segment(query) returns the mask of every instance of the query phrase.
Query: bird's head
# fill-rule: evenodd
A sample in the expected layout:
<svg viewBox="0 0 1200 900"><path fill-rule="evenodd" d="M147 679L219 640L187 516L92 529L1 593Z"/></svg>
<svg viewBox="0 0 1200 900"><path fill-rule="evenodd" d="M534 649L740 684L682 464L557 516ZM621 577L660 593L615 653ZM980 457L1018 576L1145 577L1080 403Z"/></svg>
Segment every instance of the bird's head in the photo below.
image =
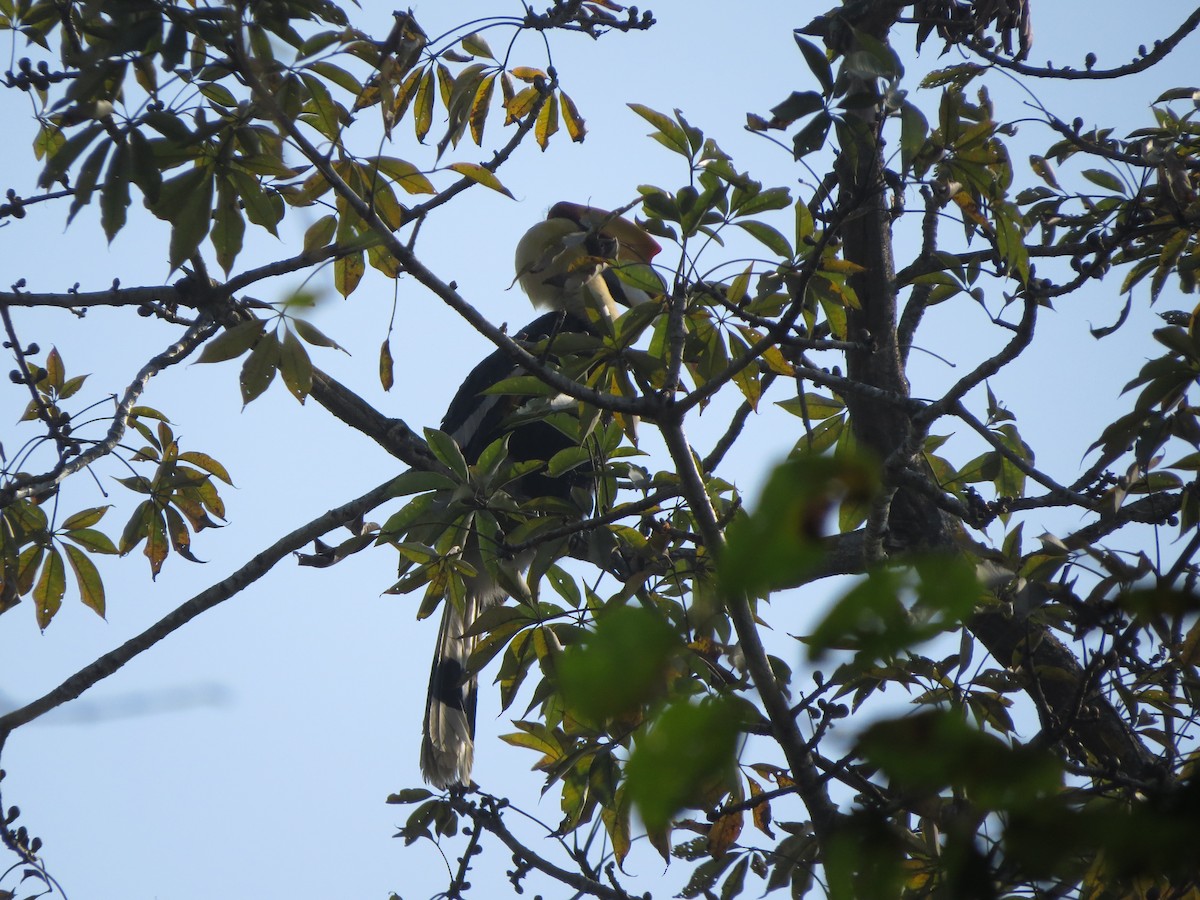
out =
<svg viewBox="0 0 1200 900"><path fill-rule="evenodd" d="M612 292L604 285L603 270L614 264L648 266L661 248L645 230L633 222L606 210L564 201L552 206L546 219L532 227L519 241L515 256L517 280L534 305L579 312L578 307L585 305L584 294L600 295L599 299L612 316L616 314L615 303L620 302L630 305L647 299L645 292L633 290Z"/></svg>

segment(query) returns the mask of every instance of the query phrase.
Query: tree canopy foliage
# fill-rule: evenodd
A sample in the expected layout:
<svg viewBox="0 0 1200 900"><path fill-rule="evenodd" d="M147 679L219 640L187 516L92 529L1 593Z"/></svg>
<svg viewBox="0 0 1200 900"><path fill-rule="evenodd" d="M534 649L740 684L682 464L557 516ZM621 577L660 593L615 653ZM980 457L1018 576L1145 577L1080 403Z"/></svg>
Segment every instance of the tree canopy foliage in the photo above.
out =
<svg viewBox="0 0 1200 900"><path fill-rule="evenodd" d="M46 695L0 716L0 740L77 697L148 648L281 565L337 566L368 552L395 559L394 594L418 593L420 618L462 593L464 535L479 534L484 564L502 579L514 554L535 550L528 590L481 616L473 668L491 666L513 729L501 739L524 749L560 808L550 849L523 836L504 785L441 793L394 784L404 843L453 847L447 897L465 897L490 857L510 858L513 889L550 882L557 895L638 896L625 867L631 852L656 853L686 875L683 895L732 897L778 891L839 897L1194 896L1200 888L1200 783L1194 770L1199 682L1200 421L1190 399L1200 367L1196 308L1164 308L1195 289L1200 221L1199 91L1179 85L1148 98L1144 124L1127 134L1044 108L1000 109L988 88L996 78L1119 81L1165 60L1200 23L1200 8L1127 64L1030 64L1033 10L1027 0L850 0L795 29L796 89L745 100L748 129L781 147L776 171L750 173L682 113L629 104L681 173L676 184L638 184L636 169L614 203L662 242L661 286L637 269L617 272L658 299L557 350L557 366L513 339L427 262L422 228L455 212L470 192L514 193L504 167L516 155L586 138L584 116L546 54L569 31L616 43L655 28L655 15L602 0L564 0L429 36L413 13L397 12L387 33L368 34L329 0L280 0L202 5L166 0L0 0L0 25L22 50L4 85L30 97L39 182L11 189L0 213L14 230L93 207L110 243L142 208L170 226L160 253L175 280L141 287L84 285L56 294L20 280L0 292L0 316L25 414L0 455L0 609L9 623L29 609L43 631L74 598L103 616L109 604L98 556L142 557L151 575L195 561L206 530L226 521L225 490L237 465L184 438L188 406L149 405L155 376L188 360L237 370L241 402L252 405L276 382L396 457L399 474L289 533ZM580 404L577 445L544 461L551 474L591 466L599 486L586 519L551 502L516 506L504 491L514 472L500 443L471 465L447 434L379 411L317 364L340 345L310 322L311 292L265 301L280 277L317 272L355 301L367 270L418 284L527 371L493 389L525 397L565 393ZM1066 305L1088 305L1097 341L1149 320L1130 311L1155 303L1157 356L1130 366L1116 417L1095 430L1083 468L1054 470L1037 461L1056 435L1023 436L1013 401L992 385L1028 363L1042 321ZM22 337L23 313L78 315L113 306L174 329L169 346L142 354L127 387L96 386L57 351ZM769 407L787 413L792 449L750 504L725 460ZM1 783L8 868L0 894L61 889L34 833L38 810L17 811ZM808 634L764 635L795 588L823 583L830 599ZM307 214L303 246L276 260L249 259L247 235ZM948 383L909 385L914 351L969 360ZM987 323L978 348L946 347L931 319ZM1102 405L1081 371L1053 402ZM920 47L946 64L915 82L902 61ZM727 417L710 446L695 443L693 427L705 410ZM391 330L368 374L394 388ZM114 477L122 490L98 505L88 471ZM1050 516L1063 530L1032 535Z"/></svg>

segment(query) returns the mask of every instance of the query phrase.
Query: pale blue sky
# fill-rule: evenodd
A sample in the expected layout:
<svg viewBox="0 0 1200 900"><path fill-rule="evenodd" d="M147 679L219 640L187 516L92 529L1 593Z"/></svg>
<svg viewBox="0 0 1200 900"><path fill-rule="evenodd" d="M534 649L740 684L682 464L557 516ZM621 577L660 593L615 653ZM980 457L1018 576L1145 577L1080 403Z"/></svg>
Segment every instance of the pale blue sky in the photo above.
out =
<svg viewBox="0 0 1200 900"><path fill-rule="evenodd" d="M388 792L419 783L416 758L434 623L414 623L415 598L380 596L394 578L394 558L374 551L325 571L287 565L139 658L73 705L13 734L4 751L4 801L21 805L25 825L44 838L46 863L72 897L189 900L212 897L426 897L446 886L446 866L427 843L406 849L390 837L407 812L382 803ZM479 188L425 230L419 250L428 264L495 320L516 327L530 317L525 299L509 288L514 241L555 201L566 198L608 207L630 201L641 182L676 188L687 176L678 159L644 137L649 127L624 106L634 101L667 111L677 106L758 179L795 188L808 176L777 148L742 130L746 111L762 113L793 91L814 87L790 34L824 6L751 1L734 6L710 1L654 5L659 24L649 33L590 40L576 35L553 35L554 63L590 127L586 143L572 146L563 134L544 154L531 144L500 172L516 201ZM281 534L387 478L398 465L367 439L345 432L314 402L301 409L279 385L242 411L234 366L184 366L155 380L144 401L169 413L188 447L207 451L227 464L238 487L223 489L231 524L194 541L202 567L172 557L153 585L141 557L104 563L109 615L104 622L70 598L45 635L38 634L29 603L0 618L0 708L30 700L238 566ZM1095 285L1041 319L1037 346L1017 372L993 381L1045 464L1069 480L1097 426L1126 406L1117 393L1148 352L1143 301L1128 332L1096 344L1083 325L1113 321L1122 304L1115 285ZM331 298L314 320L353 354L324 353L315 360L379 407L417 427L435 424L462 376L490 346L409 280L399 281L395 390L385 396L375 381L375 354L390 312L393 285L371 276L348 303ZM3 284L25 277L31 290L161 283L166 276L164 228L136 207L126 230L106 249L91 209L63 232L66 208L43 204L3 229ZM1176 26L1189 10L1174 0L1145 0L1132 20L1127 4L1034 1L1034 60L1079 65L1088 49L1113 66ZM14 313L22 339L60 347L70 374L87 371L92 400L123 388L140 362L172 340L170 328L95 309L83 320ZM1032 85L1049 109L1124 131L1148 123L1148 104L1160 90L1194 79L1195 37L1166 64L1126 83ZM513 794L552 825L558 820L553 796L538 806L532 756L496 739L508 727L489 694L483 703L476 778L488 791ZM921 343L954 363L965 366L996 338L971 306L936 309ZM781 414L760 417L722 474L752 493L764 468L795 440L791 422ZM0 95L7 131L5 187L32 194L28 99L11 90ZM425 2L413 8L429 35L483 14L521 11L518 2ZM684 871L643 848L630 857L630 890L675 893ZM803 631L832 589L820 587L776 602L766 615L781 635ZM292 210L281 241L255 240L238 263L246 268L295 253L304 226L318 214ZM913 360L914 393L928 397L962 372L920 353ZM479 897L500 896L509 857L492 843L473 879ZM1022 91L1000 76L989 80L1003 120L1030 116ZM0 394L0 437L10 454L23 437L11 425L25 401L12 389ZM907 38L898 43L915 90L918 73L940 65L933 39L915 61ZM111 479L115 466L97 473L118 507L103 524L115 535L132 505ZM1011 147L1018 162L1050 142L1044 130L1026 124ZM423 166L433 158L401 128L393 153ZM68 507L106 503L89 479L72 482ZM716 407L690 429L701 449L723 425ZM523 38L513 58L532 65L545 62L537 37ZM369 30L387 31L388 7L361 13ZM296 282L255 287L261 300L281 299ZM937 93L917 91L913 99L933 118ZM478 162L487 157L464 142L452 158ZM1161 309L1191 304L1165 296ZM505 39L488 31L494 50ZM327 271L315 281L330 291Z"/></svg>

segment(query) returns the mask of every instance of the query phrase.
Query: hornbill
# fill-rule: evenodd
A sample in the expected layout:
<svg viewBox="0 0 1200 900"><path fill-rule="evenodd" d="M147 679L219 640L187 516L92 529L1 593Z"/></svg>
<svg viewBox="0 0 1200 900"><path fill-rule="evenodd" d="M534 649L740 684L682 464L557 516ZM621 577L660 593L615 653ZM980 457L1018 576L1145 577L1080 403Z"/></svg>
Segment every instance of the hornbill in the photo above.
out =
<svg viewBox="0 0 1200 900"><path fill-rule="evenodd" d="M601 317L616 318L621 307L648 301L650 295L619 280L612 266L648 266L660 246L639 226L610 212L562 201L520 239L515 254L516 279L535 306L550 309L512 336L516 342L539 347L544 363L555 364L554 341L559 334L596 332ZM523 373L502 350L495 351L474 368L453 397L440 428L457 442L467 462L474 465L488 446L507 435L507 455L512 463L542 461L504 489L520 505L538 497L568 499L579 487L590 491L593 475L578 468L554 477L545 472L545 462L575 442L545 419L547 415L577 409L579 402L563 394L537 407L519 397L482 393L502 380ZM476 534L467 540L462 556L478 573L465 580L462 606L446 597L430 676L420 761L424 780L440 788L470 784L478 675L465 669L478 637L465 635L482 610L504 599L506 592L484 567ZM512 561L514 570L522 573L532 561L532 550Z"/></svg>

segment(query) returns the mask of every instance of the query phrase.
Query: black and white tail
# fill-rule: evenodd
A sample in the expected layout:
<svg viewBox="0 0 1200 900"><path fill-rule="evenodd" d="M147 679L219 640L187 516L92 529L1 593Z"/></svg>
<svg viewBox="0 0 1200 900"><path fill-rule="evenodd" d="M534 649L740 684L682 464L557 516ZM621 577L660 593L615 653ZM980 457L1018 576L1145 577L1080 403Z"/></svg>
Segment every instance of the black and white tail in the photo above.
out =
<svg viewBox="0 0 1200 900"><path fill-rule="evenodd" d="M449 599L444 604L437 645L432 665L424 724L420 764L425 781L443 789L457 784L469 785L473 762L477 681L475 673L465 678L467 662L477 642L477 637L464 637L463 633L478 615L480 605L475 592L468 590L462 612Z"/></svg>

